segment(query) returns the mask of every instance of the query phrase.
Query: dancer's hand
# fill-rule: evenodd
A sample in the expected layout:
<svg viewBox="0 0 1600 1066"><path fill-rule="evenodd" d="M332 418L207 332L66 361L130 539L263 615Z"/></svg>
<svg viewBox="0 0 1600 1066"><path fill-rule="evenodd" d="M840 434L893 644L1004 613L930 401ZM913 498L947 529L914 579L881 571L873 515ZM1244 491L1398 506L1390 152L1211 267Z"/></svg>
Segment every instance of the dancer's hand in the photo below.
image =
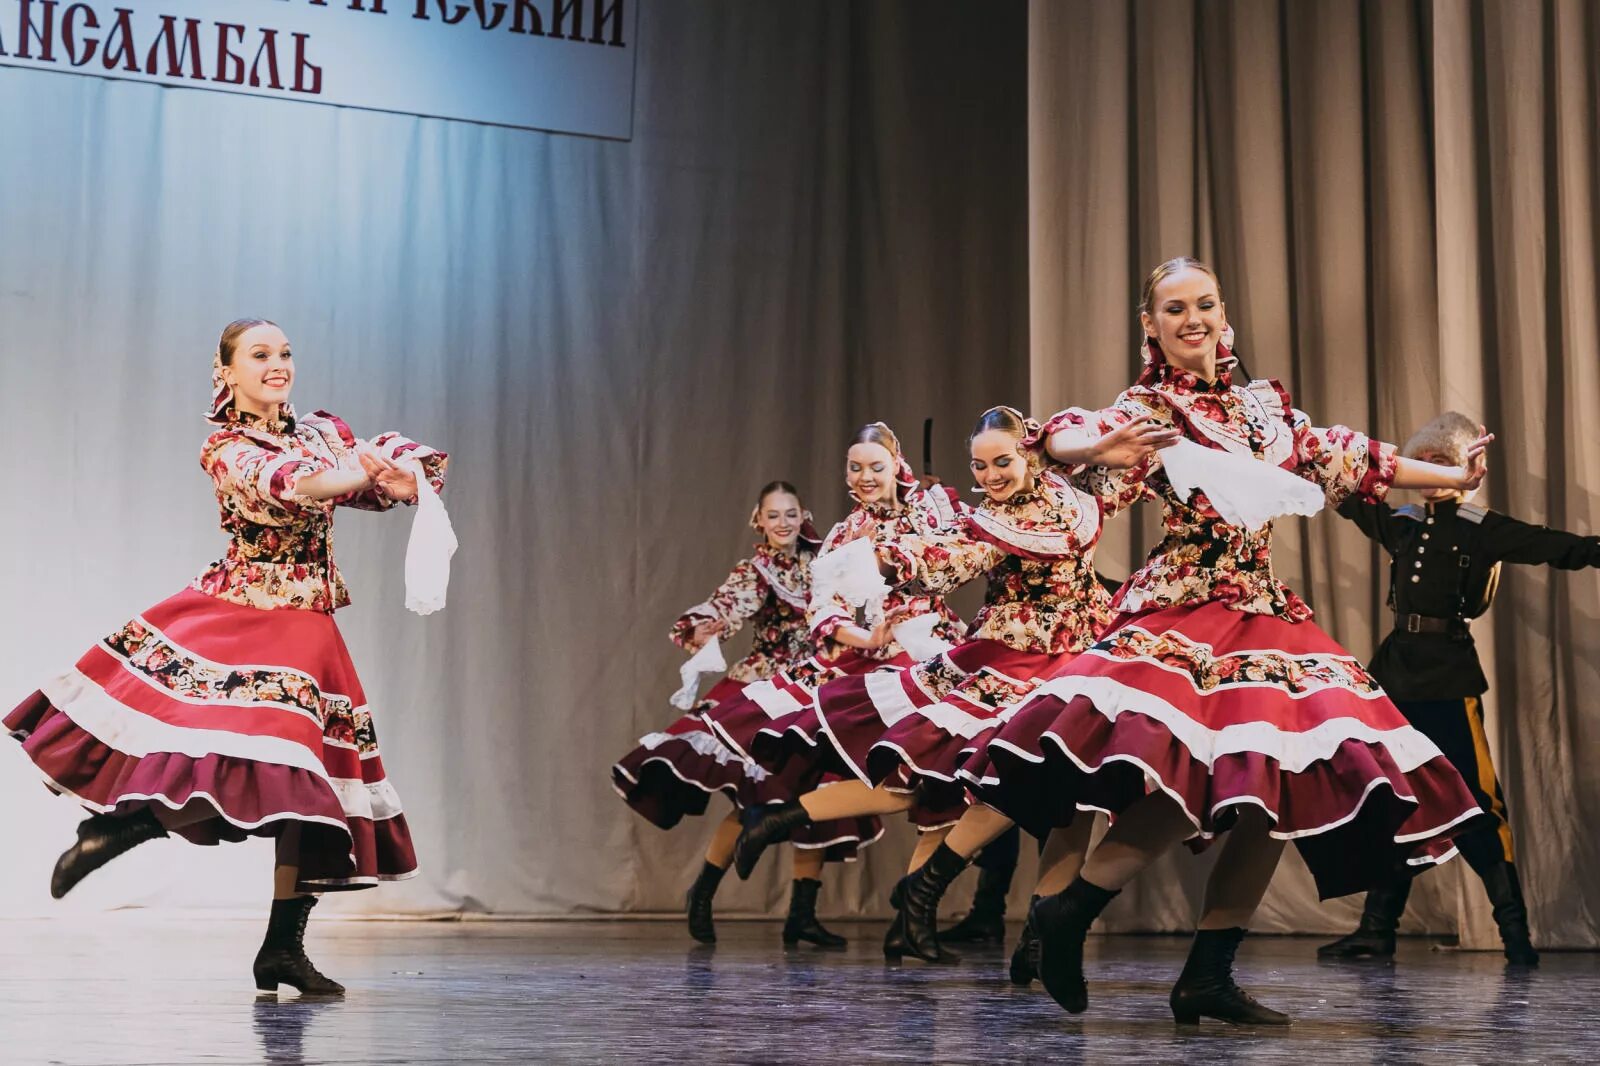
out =
<svg viewBox="0 0 1600 1066"><path fill-rule="evenodd" d="M417 480L413 471L406 469L380 455L369 445L362 445L357 447L357 455L362 468L379 491L392 500L407 501L415 499L418 492Z"/></svg>
<svg viewBox="0 0 1600 1066"><path fill-rule="evenodd" d="M726 625L720 620L707 620L697 623L694 627L688 642L689 650L693 652L698 652L714 637L719 636L725 631Z"/></svg>
<svg viewBox="0 0 1600 1066"><path fill-rule="evenodd" d="M886 647L895 640L893 628L913 616L912 608L908 605L902 605L886 613L884 618L869 633L869 648L876 649Z"/></svg>
<svg viewBox="0 0 1600 1066"><path fill-rule="evenodd" d="M1091 464L1116 469L1124 469L1138 466L1160 449L1172 446L1182 436L1177 428L1156 420L1150 416L1142 416L1102 436L1091 448Z"/></svg>
<svg viewBox="0 0 1600 1066"><path fill-rule="evenodd" d="M1464 491L1474 491L1480 486L1486 475L1487 469L1486 448L1494 441L1495 436L1487 431L1485 427L1480 425L1478 438L1468 446L1465 464L1460 468L1462 475L1459 487Z"/></svg>

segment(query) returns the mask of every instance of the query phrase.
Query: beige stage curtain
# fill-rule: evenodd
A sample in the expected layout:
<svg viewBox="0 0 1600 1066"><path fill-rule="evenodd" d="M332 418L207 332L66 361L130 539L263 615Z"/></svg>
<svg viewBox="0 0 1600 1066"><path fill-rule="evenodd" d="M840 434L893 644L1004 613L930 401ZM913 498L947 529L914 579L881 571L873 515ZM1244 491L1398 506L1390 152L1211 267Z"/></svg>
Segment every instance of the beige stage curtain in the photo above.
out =
<svg viewBox="0 0 1600 1066"><path fill-rule="evenodd" d="M1319 423L1344 422L1395 442L1445 407L1481 417L1499 436L1482 502L1523 519L1579 532L1600 531L1600 352L1595 315L1599 142L1596 132L1600 9L1587 1L1215 0L1034 0L1030 8L1030 160L1032 385L1035 409L1106 402L1132 378L1136 337L1133 307L1144 272L1168 256L1193 253L1215 264L1251 372L1280 378ZM1486 702L1538 944L1590 948L1600 945L1600 710L1600 578L1510 567L1496 608L1476 626L1493 685ZM1327 516L1279 525L1276 566L1317 608L1321 622L1360 655L1369 653L1385 627L1386 563L1349 524ZM1496 943L1481 891L1462 862L1420 881L1407 926L1460 934L1469 947ZM1207 860L1175 855L1116 903L1117 926L1179 929L1191 922ZM1332 932L1355 920L1356 900L1318 905L1303 865L1288 858L1261 913L1261 929ZM1108 570L1143 557L1153 512L1115 528L1103 551Z"/></svg>

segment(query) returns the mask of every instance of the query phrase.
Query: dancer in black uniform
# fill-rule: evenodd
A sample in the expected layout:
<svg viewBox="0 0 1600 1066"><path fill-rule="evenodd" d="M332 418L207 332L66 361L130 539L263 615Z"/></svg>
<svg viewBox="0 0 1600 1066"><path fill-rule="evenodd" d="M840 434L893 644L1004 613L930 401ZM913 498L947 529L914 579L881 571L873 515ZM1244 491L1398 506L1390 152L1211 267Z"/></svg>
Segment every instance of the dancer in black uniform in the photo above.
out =
<svg viewBox="0 0 1600 1066"><path fill-rule="evenodd" d="M1497 817L1499 823L1456 838L1458 849L1485 885L1509 963L1536 966L1539 957L1532 944L1506 807L1487 744L1481 698L1487 687L1468 623L1487 609L1495 594L1501 562L1544 564L1568 570L1600 566L1600 537L1585 537L1526 523L1467 502L1470 493L1433 489L1423 493L1425 504L1398 508L1349 498L1339 509L1393 557L1389 605L1396 615L1394 629L1379 649L1369 669L1408 720L1439 747L1460 772L1481 806ZM1369 891L1358 930L1319 949L1319 956L1333 958L1388 957L1395 952L1395 932L1411 889L1409 875ZM1481 429L1463 414L1448 412L1421 429L1404 447L1404 455L1435 463L1458 464Z"/></svg>

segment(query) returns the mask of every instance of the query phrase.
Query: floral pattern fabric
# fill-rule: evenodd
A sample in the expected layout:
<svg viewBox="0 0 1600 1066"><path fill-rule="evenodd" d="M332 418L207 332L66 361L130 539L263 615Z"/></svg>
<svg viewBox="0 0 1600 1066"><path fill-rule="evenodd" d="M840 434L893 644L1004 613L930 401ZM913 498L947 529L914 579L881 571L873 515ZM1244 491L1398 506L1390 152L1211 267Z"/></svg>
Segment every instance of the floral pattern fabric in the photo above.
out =
<svg viewBox="0 0 1600 1066"><path fill-rule="evenodd" d="M965 636L968 640L991 639L1019 651L1053 655L1078 651L1090 645L1112 620L1111 599L1094 574L1093 553L1105 520L1142 496L1142 488L1099 478L1080 477L1071 482L1051 469L1037 475L1034 488L998 502L987 499L965 517L962 531L932 536L907 537L886 546L880 554L896 566L898 581L916 581L922 588L941 595L983 575L988 580L984 603Z"/></svg>
<svg viewBox="0 0 1600 1066"><path fill-rule="evenodd" d="M749 621L753 636L752 651L728 668L726 677L743 683L765 679L810 656L811 647L805 612L810 586L810 565L814 554L803 547L795 554L787 554L764 543L757 547L753 558L741 561L706 601L687 610L672 626L671 640L688 650L696 624L718 620L725 625L721 640L733 635Z"/></svg>
<svg viewBox="0 0 1600 1066"><path fill-rule="evenodd" d="M1322 689L1339 688L1367 696L1381 691L1372 675L1352 655L1323 653L1300 655L1274 650L1255 650L1239 653L1218 654L1208 645L1188 639L1176 631L1153 632L1130 623L1101 641L1096 652L1114 659L1153 661L1187 676L1200 693L1209 693L1233 686L1255 686L1269 684L1296 697Z"/></svg>
<svg viewBox="0 0 1600 1066"><path fill-rule="evenodd" d="M1045 426L1045 434L1076 429L1087 442L1135 418L1148 417L1179 428L1185 437L1205 447L1246 455L1281 467L1320 486L1332 507L1353 495L1376 502L1386 495L1397 470L1396 448L1344 426L1319 428L1292 406L1287 391L1276 381L1260 380L1234 387L1226 369L1209 385L1191 373L1163 363L1150 384L1132 386L1109 408L1098 412L1073 409L1056 414ZM1113 606L1127 613L1215 601L1242 612L1274 615L1296 623L1312 617L1312 609L1272 573L1270 525L1254 531L1223 521L1201 491L1181 500L1161 471L1158 456L1133 469L1081 471L1080 478L1099 484L1101 492L1141 492L1162 501L1164 538L1119 593Z"/></svg>
<svg viewBox="0 0 1600 1066"><path fill-rule="evenodd" d="M126 663L127 667L183 701L197 707L212 707L221 724L228 722L240 703L277 705L314 715L326 740L348 746L367 756L378 753L373 717L366 707L357 708L349 696L324 692L313 677L301 671L280 667L238 667L201 660L137 618L106 638L104 645Z"/></svg>
<svg viewBox="0 0 1600 1066"><path fill-rule="evenodd" d="M335 506L385 511L396 503L375 488L322 502L297 494L294 488L302 477L354 463L357 440L346 423L325 411L297 419L287 407L280 419L270 423L230 411L227 423L208 438L201 451L200 463L214 481L223 530L231 539L225 556L202 573L193 584L194 589L223 600L264 609L285 608L331 612L350 603L349 593L333 557L332 530ZM442 491L447 456L392 432L373 439L372 446L387 459L417 459L434 491Z"/></svg>
<svg viewBox="0 0 1600 1066"><path fill-rule="evenodd" d="M832 528L825 539L819 556L860 538L869 538L880 547L906 538L956 532L968 508L947 487L937 486L930 489L911 489L904 500L888 504L860 505ZM813 597L807 607L807 623L819 656L829 661L847 650L874 660L890 660L903 653L898 643L893 641L881 648L866 650L850 649L834 640L833 635L843 626L857 622L852 607L839 597L820 599ZM901 587L891 590L883 605L886 613L906 607L908 617L932 613L941 617L933 632L938 637L954 644L961 639L961 621L945 602L941 594Z"/></svg>

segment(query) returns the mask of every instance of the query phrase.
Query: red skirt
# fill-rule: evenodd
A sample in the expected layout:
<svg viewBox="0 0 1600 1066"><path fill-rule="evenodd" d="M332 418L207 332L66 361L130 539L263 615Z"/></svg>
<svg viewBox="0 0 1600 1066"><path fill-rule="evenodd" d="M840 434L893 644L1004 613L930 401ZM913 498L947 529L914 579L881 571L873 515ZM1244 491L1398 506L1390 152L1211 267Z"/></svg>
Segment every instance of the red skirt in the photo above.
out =
<svg viewBox="0 0 1600 1066"><path fill-rule="evenodd" d="M301 824L300 885L302 892L362 888L415 875L416 857L399 798L384 774L370 711L345 645L331 614L304 610L266 610L234 604L188 589L158 604L90 649L71 672L53 679L3 719L54 791L72 796L91 811L129 813L153 805L176 811L197 800L211 805L218 816L173 830L193 842L208 844L276 834L285 823Z"/></svg>
<svg viewBox="0 0 1600 1066"><path fill-rule="evenodd" d="M1124 617L1093 646L1052 675L958 771L980 797L1036 833L1066 822L1081 808L1118 812L1156 788L1181 803L1202 842L1229 828L1240 805L1264 808L1276 837L1296 841L1324 899L1359 891L1388 878L1399 865L1440 862L1455 854L1451 838L1486 817L1442 752L1406 720L1364 668L1315 624L1233 611L1219 603L1161 609Z"/></svg>
<svg viewBox="0 0 1600 1066"><path fill-rule="evenodd" d="M745 686L740 695L706 712L706 721L725 743L749 757L754 764L796 786L796 795L848 778L855 772L830 743L817 710L819 698L833 686L872 675L893 676L916 664L905 651L888 660L875 659L847 650L828 663L815 657L770 679ZM907 816L922 831L948 827L958 820L966 805L965 787L938 791L919 789L910 779L903 778L890 787L893 791L915 792L917 799Z"/></svg>
<svg viewBox="0 0 1600 1066"><path fill-rule="evenodd" d="M770 770L781 770L791 755L799 755L804 762L816 755L822 727L814 705L819 690L829 682L879 669L913 666L913 660L904 651L889 660L873 659L848 648L830 662L813 657L766 680L748 684L736 695L705 712L707 723L728 746Z"/></svg>
<svg viewBox="0 0 1600 1066"><path fill-rule="evenodd" d="M1073 657L1018 651L996 640L968 641L939 656L903 670L873 672L832 681L820 690L815 705L821 728L852 774L875 786L887 780L936 786L956 784L958 768L1002 725L1040 684L1039 677L1059 670Z"/></svg>
<svg viewBox="0 0 1600 1066"><path fill-rule="evenodd" d="M699 710L681 716L664 730L641 738L639 745L611 767L613 788L634 811L661 829L673 828L687 815L704 815L711 795L721 792L740 810L795 799L811 785L797 776L801 768L792 766L790 776L770 773L726 746L706 724ZM859 848L877 840L882 834L882 823L874 816L813 824L795 832L790 840L796 847L824 850L827 861L854 861ZM744 685L726 677L709 691L699 707L707 709L737 695Z"/></svg>

